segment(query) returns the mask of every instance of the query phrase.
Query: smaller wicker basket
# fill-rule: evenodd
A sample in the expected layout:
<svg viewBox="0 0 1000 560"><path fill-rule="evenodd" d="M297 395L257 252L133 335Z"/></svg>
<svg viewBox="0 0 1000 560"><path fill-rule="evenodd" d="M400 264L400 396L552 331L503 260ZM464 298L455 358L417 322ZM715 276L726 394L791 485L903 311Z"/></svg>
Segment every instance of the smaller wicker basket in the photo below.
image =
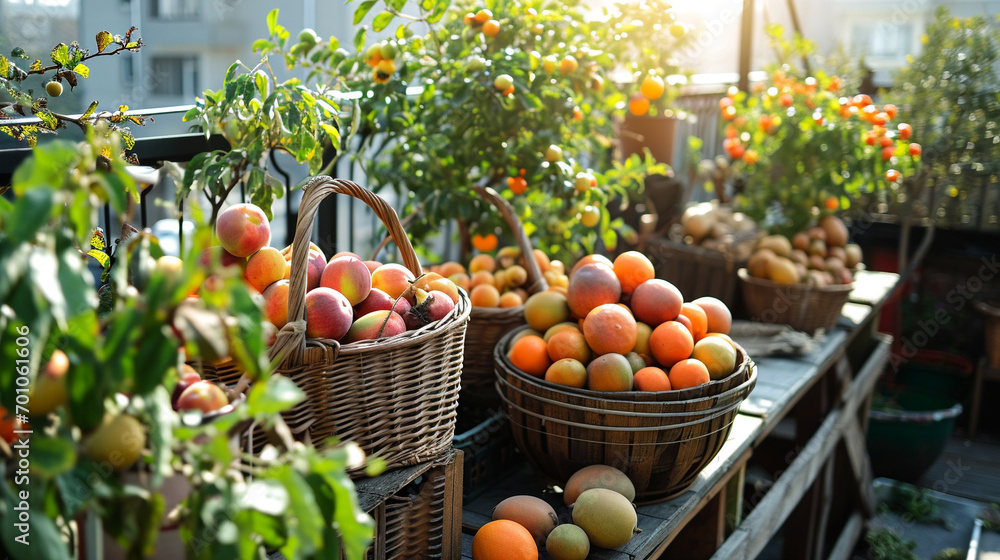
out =
<svg viewBox="0 0 1000 560"><path fill-rule="evenodd" d="M829 330L835 327L841 315L841 311L853 288L853 284L834 285L823 287L818 287L805 284L779 284L766 279L751 276L744 267L738 271L744 297L744 302L750 316L755 320L767 323L786 324L797 330L812 334L815 330L822 329Z"/></svg>
<svg viewBox="0 0 1000 560"><path fill-rule="evenodd" d="M652 262L657 278L666 280L678 288L688 301L705 296L715 297L728 305L731 309L738 307L740 296L738 288L737 269L746 266L746 259L737 259L730 250L721 251L691 245L665 238L655 238L645 242L643 251Z"/></svg>
<svg viewBox="0 0 1000 560"><path fill-rule="evenodd" d="M390 468L413 465L434 459L451 447L455 428L465 335L471 305L465 292L460 290L459 303L443 319L396 336L341 345L337 340L307 338L305 334L306 251L299 251L292 258L287 324L279 331L269 356L280 364L274 373L288 377L306 393L306 400L282 415L296 437L323 446L331 438L357 443L367 454L382 458ZM398 247L405 266L419 277L423 270L394 210L380 197L353 182L321 176L311 179L304 189L294 237L294 246L307 246L319 204L329 194L346 194L367 203L384 224ZM206 377L244 390L249 382L232 363L204 364ZM258 453L268 439L259 427L251 437L253 451Z"/></svg>
<svg viewBox="0 0 1000 560"><path fill-rule="evenodd" d="M613 466L623 471L636 487L636 503L648 503L670 499L686 491L725 443L741 403L756 384L756 367L743 350L739 349L736 369L728 377L690 389L652 393L636 391L612 393L565 387L529 375L514 367L507 358L505 350L519 330L515 330L504 337L495 349L497 390L501 394L516 444L537 473L557 484L564 484L573 473L586 466L600 464Z"/></svg>
<svg viewBox="0 0 1000 560"><path fill-rule="evenodd" d="M463 399L467 396L483 405L499 404L492 388L494 377L493 349L502 336L514 328L525 324L524 305L510 308L494 308L472 307L467 329L462 379L462 391ZM522 253L527 274L526 291L531 294L546 290L548 286L536 261L531 254L533 249L520 221L510 204L491 188L477 186L473 189L487 201L494 205L508 224Z"/></svg>

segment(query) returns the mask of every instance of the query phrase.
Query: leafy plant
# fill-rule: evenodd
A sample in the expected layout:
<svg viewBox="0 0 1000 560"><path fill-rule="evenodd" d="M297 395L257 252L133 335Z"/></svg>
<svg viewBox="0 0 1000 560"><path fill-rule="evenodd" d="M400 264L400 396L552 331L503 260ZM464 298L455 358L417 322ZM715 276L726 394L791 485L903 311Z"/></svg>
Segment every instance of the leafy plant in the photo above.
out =
<svg viewBox="0 0 1000 560"><path fill-rule="evenodd" d="M479 4L460 0L422 3L364 1L357 5L355 24L376 13L369 28L360 28L353 41L354 53L343 55L336 41L285 43L273 38L255 43L264 55L282 53L289 65L306 70L308 83L328 83L342 78L347 89L358 94L356 113L362 139L352 157L365 169L370 184L375 190L391 189L405 198L402 213L415 216L407 230L417 243L440 230L443 223L456 219L465 251L471 251L471 234L503 231L502 218L474 193L473 185L491 186L508 197L538 245L552 248L563 258L595 249L599 241L612 249L624 224L609 217L606 204L615 197L625 198L640 182L593 182L612 166L604 162L613 128L611 116L624 105L604 76L618 64L612 55L598 47L607 43L606 28L587 19L579 1L549 5L523 0L498 0ZM392 38L369 42L370 32L382 32L396 25ZM597 225L583 225L582 216L599 211ZM638 156L625 166L634 170L648 163ZM406 6L418 15L403 15ZM413 34L418 25L425 33Z"/></svg>
<svg viewBox="0 0 1000 560"><path fill-rule="evenodd" d="M197 189L207 197L211 205L209 224L213 224L226 199L235 188L242 184L250 201L262 208L268 217L272 217L271 206L274 199L283 195L283 185L269 172L268 157L275 151L289 153L298 162L307 165L311 175L328 174L337 157L350 143L356 125L350 127L348 134L344 134L340 114L342 98L334 80L330 83L305 82L295 77L279 81L268 56L287 45L303 56L309 53L343 58L345 54L339 51L336 40L322 41L312 32L300 35L298 43L289 43L290 32L277 23L278 10L274 9L267 17L269 39L257 41L253 49L262 53L260 61L251 68L238 60L228 68L219 91L206 90L183 118L207 135L222 134L230 144L230 149L199 153L181 172L175 168L174 173L178 178L177 200L179 204Z"/></svg>
<svg viewBox="0 0 1000 560"><path fill-rule="evenodd" d="M97 57L112 56L125 52L137 52L144 46L140 37L133 40L132 35L137 29L133 26L123 35L113 35L107 31L100 31L96 36L97 53L92 53L75 41L69 44L59 43L52 50L49 57L53 64L46 66L39 58L32 61L26 70L17 64L16 59L31 60L23 48L17 47L10 52L10 59L0 54L0 131L32 146L36 145L38 133L51 133L72 123L84 129L100 121L109 123L109 130L116 131L121 135L126 149L131 149L134 141L127 127L122 125L130 122L141 125L145 123L145 117L128 114L128 106L120 105L117 111L97 111L98 101L92 102L81 116L71 116L57 113L49 109L49 97L59 97L63 92L63 82L69 85L71 90L75 89L79 79L89 78L90 70L85 63ZM52 73L51 77L43 87L44 93L36 94L34 88L24 88L30 79ZM31 115L39 119L41 124L2 124L4 120Z"/></svg>
<svg viewBox="0 0 1000 560"><path fill-rule="evenodd" d="M734 87L719 101L725 137L724 146L737 172L743 174L745 186L736 199L736 204L766 228L784 233L794 233L808 226L817 213L847 210L862 195L872 196L881 201L893 198L901 191L904 178L914 175L920 168L921 146L910 141L913 130L909 124L898 121L899 109L893 104L877 105L865 94L850 95L850 86L840 77L817 68L808 76L787 59L793 52L807 57L813 50L813 44L796 36L790 43L779 26L770 26L768 32L778 51L785 59L780 67L771 70L767 83L756 85L752 93L738 91Z"/></svg>
<svg viewBox="0 0 1000 560"><path fill-rule="evenodd" d="M86 267L89 235L97 221L96 210L106 202L127 223L130 197L137 191L121 156L122 137L99 123L80 145L57 140L41 146L13 173L13 201L0 200L0 359L18 367L14 374L0 376L0 404L17 417L3 420L5 439L0 440L0 510L10 512L26 507L31 521L31 548L21 545L11 522L0 536L11 558L71 558L77 520L90 515L103 519L105 530L135 559L151 552L166 514L180 522L190 558L259 558L265 550L282 550L288 557L335 557L340 542L349 558L360 558L372 537L373 523L359 507L345 468L356 465L358 452L349 446L322 452L291 442L279 415L304 397L287 379L267 377L273 366L267 359L262 314L236 272L206 270L197 257L211 242L211 230L202 223L180 273L158 266L156 240L147 233L137 234L120 246L110 272L105 312L100 314L96 280ZM172 410L169 388L174 387L183 358L217 359L228 355L259 380L235 411L205 423L199 413L179 415ZM58 348L69 358L65 401L43 412L39 372ZM252 421L285 435L285 451L254 457L241 449L239 436ZM27 477L17 471L8 430L30 424L31 470ZM179 473L187 477L192 487L176 512L164 512L163 480ZM148 483L127 482L122 474L131 473ZM129 468L129 454L141 456L136 467ZM25 387L35 392L24 401Z"/></svg>
<svg viewBox="0 0 1000 560"><path fill-rule="evenodd" d="M869 547L868 557L874 560L915 560L917 558L913 552L916 546L916 542L904 540L892 530L887 528L869 531L865 536L865 540Z"/></svg>
<svg viewBox="0 0 1000 560"><path fill-rule="evenodd" d="M917 522L941 524L947 528L950 524L949 520L941 516L941 510L936 498L926 489L914 487L900 483L894 483L890 489L889 495L885 501L879 504L880 513L892 512L898 515L904 515Z"/></svg>
<svg viewBox="0 0 1000 560"><path fill-rule="evenodd" d="M911 117L914 134L924 143L924 163L929 169L931 182L944 196L938 197L943 203L940 213L933 217L955 224L967 224L974 202L981 199L974 192L990 183L995 184L1000 170L1000 160L997 156L1000 143L1000 79L996 69L1000 56L1000 21L978 16L964 19L951 16L947 8L940 5L921 39L923 51L918 57L908 57L909 64L896 76L897 88L889 93ZM931 207L929 214L939 210Z"/></svg>

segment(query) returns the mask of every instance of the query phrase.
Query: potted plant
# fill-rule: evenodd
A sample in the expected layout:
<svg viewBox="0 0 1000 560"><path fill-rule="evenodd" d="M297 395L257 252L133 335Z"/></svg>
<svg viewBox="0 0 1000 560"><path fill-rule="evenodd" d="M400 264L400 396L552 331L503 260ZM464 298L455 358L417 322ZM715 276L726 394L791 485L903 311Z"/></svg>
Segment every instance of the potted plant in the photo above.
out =
<svg viewBox="0 0 1000 560"><path fill-rule="evenodd" d="M354 52L343 57L335 41L320 44L320 54L300 43L262 42L264 54L283 54L290 63L307 70L310 83L342 81L348 90L360 92L358 117L363 141L353 157L365 170L372 189L391 189L403 197L402 214L416 214L407 231L418 242L439 231L443 222L457 220L465 253L470 252L472 235L502 232L502 218L474 193L473 185L492 186L510 200L536 245L557 258L589 251L599 242L613 248L621 222L610 218L607 201L641 186L641 181L602 182L601 168L582 165L582 157L605 150L612 127L607 111L606 70L615 66L612 55L597 48L607 30L586 19L580 3L572 2L552 11L520 0L502 3L440 2L429 8L421 4L411 4L416 15L402 15L399 3L361 3L355 13L356 22L376 13L370 28L362 28L354 39ZM621 165L632 171L648 168L640 157ZM372 41L369 35L396 28L392 38ZM615 173L631 178L641 174L619 171Z"/></svg>
<svg viewBox="0 0 1000 560"><path fill-rule="evenodd" d="M853 202L865 195L884 203L903 190L903 179L916 174L920 167L921 145L911 141L913 127L902 120L900 110L893 104L877 105L869 95L852 93L853 85L840 76L817 69L810 76L793 66L789 54L807 54L813 50L811 43L800 38L788 42L779 26L771 25L768 32L779 53L784 53L781 65L770 70L767 82L754 85L752 92L742 92L733 87L719 102L725 138L723 145L737 172L742 175L742 190L735 195L736 204L766 229L789 235L809 227L817 215L849 210Z"/></svg>
<svg viewBox="0 0 1000 560"><path fill-rule="evenodd" d="M600 19L607 31L616 40L607 42L605 48L615 57L616 65L612 77L619 89L619 96L613 101L624 109L618 125L619 147L623 158L649 150L656 161L671 165L673 161L676 121L684 115L673 107L680 92L678 81L684 72L674 55L689 42L692 36L687 25L679 21L668 3L658 0L645 0L641 2L619 3L604 9Z"/></svg>

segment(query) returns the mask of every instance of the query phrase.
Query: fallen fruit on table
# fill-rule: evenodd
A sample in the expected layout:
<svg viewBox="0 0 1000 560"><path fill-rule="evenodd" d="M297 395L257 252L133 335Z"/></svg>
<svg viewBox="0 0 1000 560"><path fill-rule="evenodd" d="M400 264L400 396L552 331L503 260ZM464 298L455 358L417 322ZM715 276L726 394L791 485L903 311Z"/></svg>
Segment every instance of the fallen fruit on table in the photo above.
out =
<svg viewBox="0 0 1000 560"><path fill-rule="evenodd" d="M537 546L530 532L525 528L516 522L504 519L499 519L485 524L475 534L472 545L472 560L538 560Z"/></svg>
<svg viewBox="0 0 1000 560"><path fill-rule="evenodd" d="M528 374L565 386L612 392L639 390L655 392L689 388L729 376L737 366L738 353L728 335L733 317L725 303L711 296L686 303L680 291L670 282L655 278L652 263L641 253L629 250L612 261L600 255L589 255L580 260L570 273L567 294L550 290L533 294L524 307L525 320L531 328L512 338L506 355L514 366Z"/></svg>
<svg viewBox="0 0 1000 560"><path fill-rule="evenodd" d="M492 520L505 519L513 521L527 528L538 546L542 546L551 532L558 524L558 518L552 506L538 497L526 495L521 495L508 498L500 502L494 509L492 513Z"/></svg>
<svg viewBox="0 0 1000 560"><path fill-rule="evenodd" d="M545 543L545 551L552 560L584 560L588 557L590 550L590 541L585 531L578 526L567 522L556 527L548 536Z"/></svg>
<svg viewBox="0 0 1000 560"><path fill-rule="evenodd" d="M606 465L599 464L582 468L573 474L565 485L563 496L564 503L568 506L572 506L584 491L594 488L603 488L615 491L627 498L630 502L635 499L636 490L631 480L619 469Z"/></svg>
<svg viewBox="0 0 1000 560"><path fill-rule="evenodd" d="M628 542L637 531L637 513L631 501L617 492L603 488L593 488L583 492L577 499L572 509L573 522L584 530L593 546L610 549L617 548Z"/></svg>
<svg viewBox="0 0 1000 560"><path fill-rule="evenodd" d="M848 242L848 230L839 218L829 215L820 219L818 224L796 233L790 238L780 235L769 235L760 239L747 263L747 271L751 276L765 279L781 284L794 284L801 283L822 287L853 282L853 273L862 266L862 252L859 246Z"/></svg>

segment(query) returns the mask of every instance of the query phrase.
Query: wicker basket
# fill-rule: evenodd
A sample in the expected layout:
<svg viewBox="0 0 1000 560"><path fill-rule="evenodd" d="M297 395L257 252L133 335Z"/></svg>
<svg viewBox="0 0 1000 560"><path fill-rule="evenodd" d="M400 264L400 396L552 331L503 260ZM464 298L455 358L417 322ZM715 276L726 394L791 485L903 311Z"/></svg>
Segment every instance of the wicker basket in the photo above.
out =
<svg viewBox="0 0 1000 560"><path fill-rule="evenodd" d="M494 308L472 307L466 335L466 349L464 359L462 378L462 394L486 406L499 404L492 389L494 364L492 350L502 336L514 328L525 324L523 305L509 308ZM527 275L526 290L531 294L546 290L548 286L536 261L532 256L532 247L519 220L510 204L492 189L476 186L474 190L497 208L511 229L523 256Z"/></svg>
<svg viewBox="0 0 1000 560"><path fill-rule="evenodd" d="M820 288L804 284L780 284L764 279L751 276L744 267L738 271L747 312L755 320L767 323L786 324L797 330L811 334L818 329L830 330L835 326L841 315L841 311L853 288L853 284L833 285Z"/></svg>
<svg viewBox="0 0 1000 560"><path fill-rule="evenodd" d="M738 288L737 269L746 266L746 260L738 260L729 252L709 249L663 238L655 238L646 242L643 251L653 263L656 277L668 281L679 289L687 301L706 296L716 297L732 309L737 308L740 295Z"/></svg>
<svg viewBox="0 0 1000 560"><path fill-rule="evenodd" d="M648 503L669 499L686 491L695 481L699 473L716 455L726 440L740 404L750 393L756 383L756 366L740 348L737 368L727 378L690 389L652 393L635 391L611 393L563 387L523 373L509 362L504 351L517 330L502 338L495 351L497 387L503 399L515 442L537 473L557 484L564 484L574 472L588 465L604 464L620 468L636 486L636 502Z"/></svg>
<svg viewBox="0 0 1000 560"><path fill-rule="evenodd" d="M355 442L368 454L383 458L390 468L433 460L451 446L454 433L466 327L471 306L467 295L460 290L460 301L446 317L429 325L388 338L360 341L343 345L334 340L305 338L306 250L293 253L287 324L280 330L270 352L271 359L281 359L275 373L290 377L306 394L307 399L283 415L296 438L324 445L329 438ZM295 246L307 246L319 203L331 193L345 194L360 199L373 209L398 246L405 266L419 277L423 271L393 209L381 198L353 182L316 176L307 184L300 205L294 242ZM205 367L207 377L244 389L248 382L232 363ZM261 430L256 430L251 445L256 453L267 439Z"/></svg>

